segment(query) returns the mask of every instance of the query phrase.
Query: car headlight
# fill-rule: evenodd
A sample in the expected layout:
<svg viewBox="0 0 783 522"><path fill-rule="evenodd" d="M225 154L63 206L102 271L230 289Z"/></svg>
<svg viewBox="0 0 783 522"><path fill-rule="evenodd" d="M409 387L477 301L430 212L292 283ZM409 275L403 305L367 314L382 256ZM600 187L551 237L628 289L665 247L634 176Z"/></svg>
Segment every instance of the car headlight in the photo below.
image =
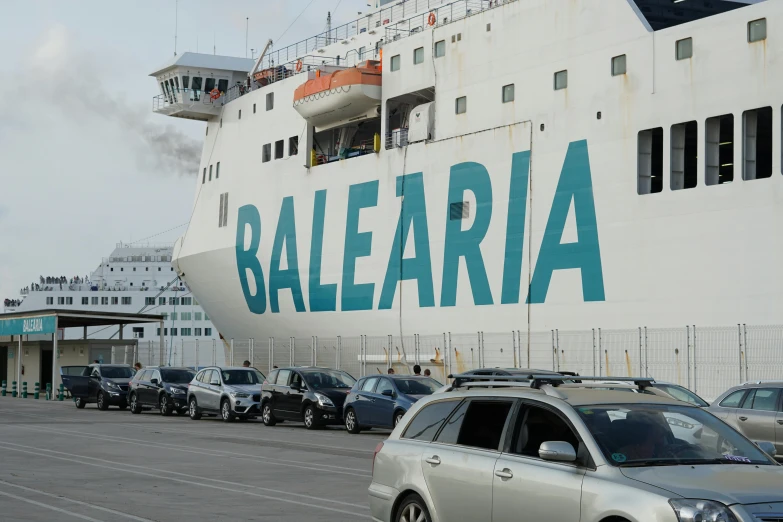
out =
<svg viewBox="0 0 783 522"><path fill-rule="evenodd" d="M246 398L250 397L250 395L246 393L238 392L230 392L230 395L235 398Z"/></svg>
<svg viewBox="0 0 783 522"><path fill-rule="evenodd" d="M173 394L184 394L185 392L185 390L178 388L170 388L170 392Z"/></svg>
<svg viewBox="0 0 783 522"><path fill-rule="evenodd" d="M670 417L666 419L668 420L667 421L670 425L679 427L687 429L692 429L695 427L694 424L689 423L676 418Z"/></svg>
<svg viewBox="0 0 783 522"><path fill-rule="evenodd" d="M334 407L334 404L330 398L320 393L316 392L315 396L320 406L327 406Z"/></svg>
<svg viewBox="0 0 783 522"><path fill-rule="evenodd" d="M107 381L106 384L109 388L112 388L119 389L119 386L115 383L111 381Z"/></svg>
<svg viewBox="0 0 783 522"><path fill-rule="evenodd" d="M694 499L673 499L669 501L675 512L680 522L737 522L734 516L724 504L715 501Z"/></svg>

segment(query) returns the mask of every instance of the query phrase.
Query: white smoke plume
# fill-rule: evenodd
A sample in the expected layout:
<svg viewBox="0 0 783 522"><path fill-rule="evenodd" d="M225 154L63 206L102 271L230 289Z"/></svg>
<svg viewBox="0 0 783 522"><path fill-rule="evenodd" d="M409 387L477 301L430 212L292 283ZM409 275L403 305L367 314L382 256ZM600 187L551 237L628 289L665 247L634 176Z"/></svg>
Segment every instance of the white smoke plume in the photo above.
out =
<svg viewBox="0 0 783 522"><path fill-rule="evenodd" d="M73 123L74 129L89 125L96 119L111 123L125 138L127 143L133 147L140 168L147 170L153 169L157 173L169 173L179 175L196 175L200 161L201 143L170 124L165 124L163 117L152 114L150 97L148 103L130 103L119 91L107 86L107 81L117 78L111 74L119 68L117 63L101 64L87 52L80 52L70 45L69 35L64 28L58 26L51 29L44 41L36 50L26 69L21 74L20 83L24 85L22 92L34 93L38 97L48 98L48 102L62 112Z"/></svg>

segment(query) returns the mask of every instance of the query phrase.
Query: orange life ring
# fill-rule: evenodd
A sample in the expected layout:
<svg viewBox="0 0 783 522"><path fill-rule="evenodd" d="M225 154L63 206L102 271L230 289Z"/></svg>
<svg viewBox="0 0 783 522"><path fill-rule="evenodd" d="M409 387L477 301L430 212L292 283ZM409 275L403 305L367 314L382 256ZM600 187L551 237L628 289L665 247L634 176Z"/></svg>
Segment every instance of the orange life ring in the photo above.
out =
<svg viewBox="0 0 783 522"><path fill-rule="evenodd" d="M296 63L295 69L297 73L302 71L303 63L301 59L299 59Z"/></svg>
<svg viewBox="0 0 783 522"><path fill-rule="evenodd" d="M436 21L436 16L434 12L431 12L428 17L428 25L431 26L435 25Z"/></svg>
<svg viewBox="0 0 783 522"><path fill-rule="evenodd" d="M210 91L210 98L213 100L215 100L219 98L220 96L220 91L216 88L212 88L214 89Z"/></svg>

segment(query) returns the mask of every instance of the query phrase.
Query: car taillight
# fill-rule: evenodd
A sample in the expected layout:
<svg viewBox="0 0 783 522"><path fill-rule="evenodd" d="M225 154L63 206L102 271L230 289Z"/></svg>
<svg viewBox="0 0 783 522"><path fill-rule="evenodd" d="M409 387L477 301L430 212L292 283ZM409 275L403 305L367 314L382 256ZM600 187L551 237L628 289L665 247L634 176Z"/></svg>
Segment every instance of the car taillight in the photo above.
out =
<svg viewBox="0 0 783 522"><path fill-rule="evenodd" d="M374 475L374 465L377 455L381 450L384 444L383 442L379 442L374 451L372 466L372 471Z"/></svg>

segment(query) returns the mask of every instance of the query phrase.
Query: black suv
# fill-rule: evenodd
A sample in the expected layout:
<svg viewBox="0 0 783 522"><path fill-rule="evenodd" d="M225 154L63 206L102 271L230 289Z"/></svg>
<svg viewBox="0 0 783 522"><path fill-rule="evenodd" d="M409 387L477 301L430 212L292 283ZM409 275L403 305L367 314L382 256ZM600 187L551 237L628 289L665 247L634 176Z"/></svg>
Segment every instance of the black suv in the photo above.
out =
<svg viewBox="0 0 783 522"><path fill-rule="evenodd" d="M64 366L59 368L64 386L71 394L77 408L84 408L87 403L96 403L100 410L107 410L110 405L116 405L123 409L127 408L127 395L129 383L134 374L133 368L129 365L113 364L92 364L85 366Z"/></svg>
<svg viewBox="0 0 783 522"><path fill-rule="evenodd" d="M356 380L346 372L327 368L311 367L293 367L275 370L262 383L261 406L262 418L265 425L272 426L281 421L288 420L303 421L307 429L315 429L328 424L342 424L342 411L345 400Z"/></svg>
<svg viewBox="0 0 783 522"><path fill-rule="evenodd" d="M181 414L187 411L187 397L188 385L195 375L194 371L188 368L160 367L149 367L138 371L131 381L128 393L128 401L130 405L130 411L134 414L138 414L146 407L158 409L162 415L167 416L174 412Z"/></svg>

